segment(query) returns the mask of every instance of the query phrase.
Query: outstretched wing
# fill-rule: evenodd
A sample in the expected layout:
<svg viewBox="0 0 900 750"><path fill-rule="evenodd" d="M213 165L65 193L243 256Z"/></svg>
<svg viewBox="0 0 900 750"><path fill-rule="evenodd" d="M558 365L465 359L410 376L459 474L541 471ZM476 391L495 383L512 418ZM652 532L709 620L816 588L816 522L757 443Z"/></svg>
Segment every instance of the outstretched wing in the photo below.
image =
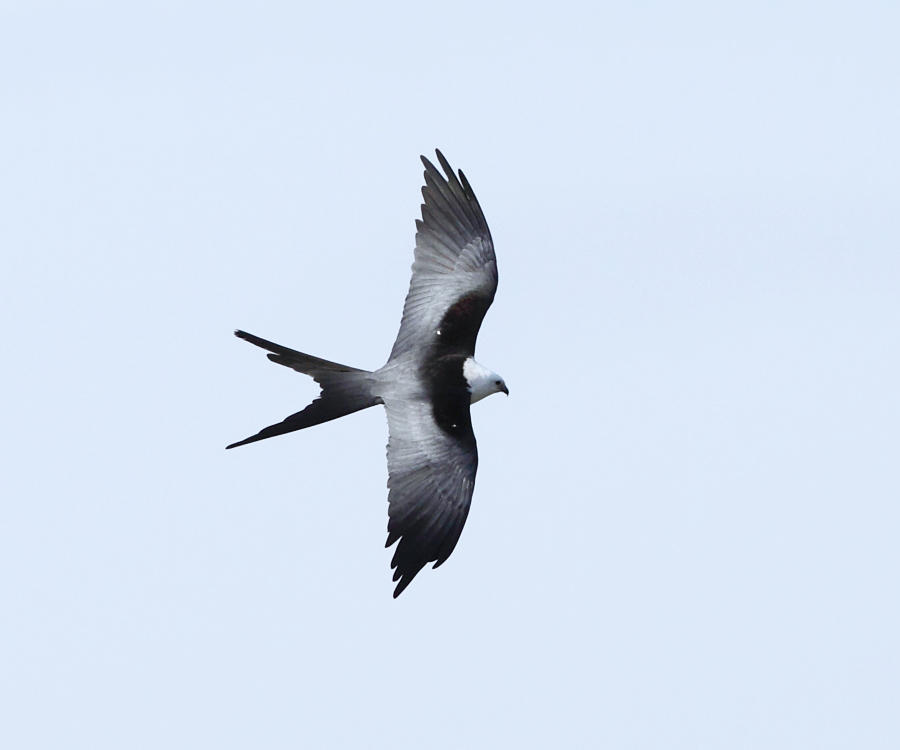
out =
<svg viewBox="0 0 900 750"><path fill-rule="evenodd" d="M422 219L417 221L416 248L409 291L405 303L400 329L389 359L396 359L431 342L443 319L461 303L464 307L460 314L464 317L472 354L476 337L483 318L494 297L498 280L496 260L491 235L479 203L462 171L456 175L440 151L435 151L444 175L425 157L421 157L425 166L423 194Z"/></svg>
<svg viewBox="0 0 900 750"><path fill-rule="evenodd" d="M390 567L395 568L393 580L398 582L394 592L395 599L427 563L434 561L436 568L450 556L460 536L468 514L473 493L477 464L477 448L469 414L469 393L463 390L454 404L447 404L440 416L441 424L437 422L432 404L424 401L385 401L389 427L388 457L389 517L387 547L398 542Z"/></svg>

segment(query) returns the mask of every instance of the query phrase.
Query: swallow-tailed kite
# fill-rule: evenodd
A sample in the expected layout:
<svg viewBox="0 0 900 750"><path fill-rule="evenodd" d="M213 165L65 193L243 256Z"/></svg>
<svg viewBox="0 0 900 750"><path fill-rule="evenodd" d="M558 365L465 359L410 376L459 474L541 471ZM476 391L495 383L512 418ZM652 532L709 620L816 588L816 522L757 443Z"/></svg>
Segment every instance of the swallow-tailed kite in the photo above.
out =
<svg viewBox="0 0 900 750"><path fill-rule="evenodd" d="M312 377L322 388L319 397L303 410L227 448L232 448L319 424L381 403L386 407L389 429L388 460L389 516L387 546L398 543L391 562L396 598L429 561L441 565L451 554L461 534L471 503L477 466L477 448L470 415L470 404L497 392L509 393L503 378L473 359L477 334L497 289L498 275L492 239L480 205L462 171L456 175L440 151L436 153L444 175L425 157L422 217L417 223L416 243L411 280L398 334L386 365L372 372L324 360L274 343L239 330L235 335L270 352L268 359Z"/></svg>

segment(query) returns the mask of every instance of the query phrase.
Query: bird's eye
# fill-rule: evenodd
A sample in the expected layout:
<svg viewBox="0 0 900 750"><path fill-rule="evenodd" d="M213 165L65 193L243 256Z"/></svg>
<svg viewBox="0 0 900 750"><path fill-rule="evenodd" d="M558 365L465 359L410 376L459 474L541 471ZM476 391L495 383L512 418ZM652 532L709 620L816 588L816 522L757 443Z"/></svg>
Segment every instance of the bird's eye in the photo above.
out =
<svg viewBox="0 0 900 750"><path fill-rule="evenodd" d="M498 381L495 381L495 385L499 386L501 385L501 381L500 380L496 380Z"/></svg>

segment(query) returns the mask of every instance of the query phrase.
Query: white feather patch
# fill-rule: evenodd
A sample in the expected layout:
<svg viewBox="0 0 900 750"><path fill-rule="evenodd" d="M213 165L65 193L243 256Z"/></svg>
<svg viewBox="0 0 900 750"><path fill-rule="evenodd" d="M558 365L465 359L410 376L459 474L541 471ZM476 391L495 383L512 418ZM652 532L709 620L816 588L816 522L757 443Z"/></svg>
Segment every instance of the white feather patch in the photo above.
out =
<svg viewBox="0 0 900 750"><path fill-rule="evenodd" d="M463 374L467 382L471 395L471 403L474 403L498 391L497 381L502 382L502 378L495 373L479 363L471 357L464 360L463 369Z"/></svg>

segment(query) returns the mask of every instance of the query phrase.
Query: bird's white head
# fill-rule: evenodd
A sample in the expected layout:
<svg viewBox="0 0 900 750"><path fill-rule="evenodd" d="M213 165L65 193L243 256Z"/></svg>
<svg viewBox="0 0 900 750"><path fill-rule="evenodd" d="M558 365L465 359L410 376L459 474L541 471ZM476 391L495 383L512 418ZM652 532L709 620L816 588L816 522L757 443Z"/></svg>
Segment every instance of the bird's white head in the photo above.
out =
<svg viewBox="0 0 900 750"><path fill-rule="evenodd" d="M502 377L469 357L465 361L463 365L463 373L471 394L471 403L474 403L496 392L502 392L509 396L509 391Z"/></svg>

